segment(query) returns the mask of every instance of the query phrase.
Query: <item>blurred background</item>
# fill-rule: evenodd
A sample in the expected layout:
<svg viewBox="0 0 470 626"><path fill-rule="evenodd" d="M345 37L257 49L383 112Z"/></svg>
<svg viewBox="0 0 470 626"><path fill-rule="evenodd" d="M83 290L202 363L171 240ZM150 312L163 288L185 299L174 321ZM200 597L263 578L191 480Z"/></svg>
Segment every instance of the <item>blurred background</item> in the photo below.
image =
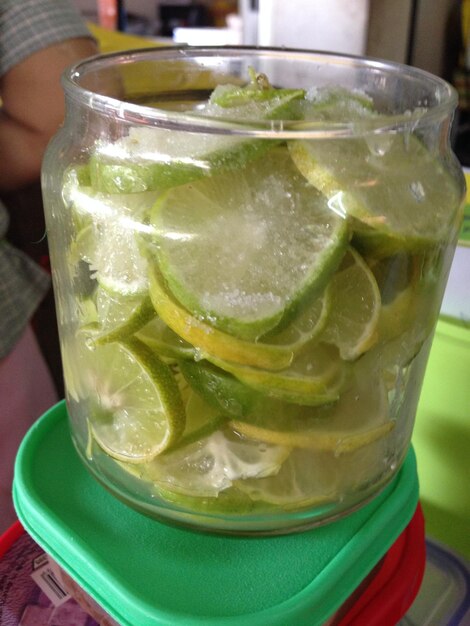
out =
<svg viewBox="0 0 470 626"><path fill-rule="evenodd" d="M454 150L464 166L470 166L470 100L467 93L468 71L470 56L467 52L470 17L470 2L465 0L161 0L73 0L87 20L105 28L145 37L164 43L186 43L192 45L262 45L283 46L372 56L409 64L439 75L454 84L459 91L460 103L453 136Z"/></svg>

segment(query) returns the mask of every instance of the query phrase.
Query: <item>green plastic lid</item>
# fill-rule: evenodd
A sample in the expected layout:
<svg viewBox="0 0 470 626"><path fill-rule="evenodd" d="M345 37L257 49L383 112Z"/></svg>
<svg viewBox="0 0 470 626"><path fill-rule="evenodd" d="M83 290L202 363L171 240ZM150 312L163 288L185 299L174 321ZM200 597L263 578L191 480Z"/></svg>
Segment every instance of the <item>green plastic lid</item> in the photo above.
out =
<svg viewBox="0 0 470 626"><path fill-rule="evenodd" d="M359 510L334 523L301 533L286 536L251 538L203 534L159 523L132 510L113 497L89 474L76 453L70 438L66 408L63 401L51 409L33 426L22 443L16 462L14 485L15 506L20 520L27 531L92 598L123 626L202 626L215 625L252 626L321 625L343 604L385 554L410 521L418 504L418 485L414 452L410 451L396 478L375 499Z"/></svg>

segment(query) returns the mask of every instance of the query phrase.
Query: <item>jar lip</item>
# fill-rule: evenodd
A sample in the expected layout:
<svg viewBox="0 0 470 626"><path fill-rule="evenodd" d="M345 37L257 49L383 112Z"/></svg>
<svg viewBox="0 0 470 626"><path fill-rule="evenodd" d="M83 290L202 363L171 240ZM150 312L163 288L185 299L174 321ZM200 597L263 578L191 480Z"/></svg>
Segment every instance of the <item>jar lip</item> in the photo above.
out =
<svg viewBox="0 0 470 626"><path fill-rule="evenodd" d="M455 88L445 80L427 71L397 62L370 57L320 51L256 46L195 46L179 45L141 48L95 55L79 62L68 68L62 76L62 83L65 93L74 100L93 110L136 125L152 125L174 130L214 134L223 134L282 139L303 138L344 137L408 130L424 124L436 123L451 115L458 105L458 97ZM383 115L347 122L281 120L263 120L255 122L198 115L190 112L173 111L125 101L93 91L80 85L80 79L93 70L104 69L113 65L117 59L126 64L146 60L178 60L217 57L228 58L232 56L245 57L265 55L274 58L285 59L289 58L339 66L349 65L353 68L366 67L389 74L403 75L421 80L438 94L438 102L430 106L424 105L403 113Z"/></svg>

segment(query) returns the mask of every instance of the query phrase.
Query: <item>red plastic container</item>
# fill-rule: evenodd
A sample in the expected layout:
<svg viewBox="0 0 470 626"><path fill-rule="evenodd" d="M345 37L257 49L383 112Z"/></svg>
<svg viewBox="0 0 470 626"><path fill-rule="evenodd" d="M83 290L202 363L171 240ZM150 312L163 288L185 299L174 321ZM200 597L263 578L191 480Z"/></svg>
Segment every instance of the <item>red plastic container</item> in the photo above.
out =
<svg viewBox="0 0 470 626"><path fill-rule="evenodd" d="M395 626L406 613L418 593L423 576L426 558L424 522L420 506L419 505L411 521L380 562L332 618L327 622L328 626ZM31 558L22 559L22 568L32 569L32 561L39 562L42 554L46 558L42 550L24 530L20 522L16 523L0 537L0 582L0 622L1 626L19 626L25 624L24 617L28 611L32 614L30 601L26 599L22 608L18 606L18 597L31 598L38 597L32 591L18 590L15 586L27 584L33 589L35 582L28 577L19 576L17 567L12 564L13 555L9 550L20 549L22 554L30 553ZM68 593L67 580L61 579L56 565L52 564L52 586L57 582L58 587L49 594L56 598L61 595L61 591L67 595L61 598L61 626L93 626L108 619L105 613L97 616L96 603L92 600L83 592L77 595L81 608ZM43 617L49 615L52 621L42 621L41 624L56 624L57 608L51 600L48 612L45 596L35 606L41 608ZM87 608L94 618L84 617L83 612ZM39 626L39 623L28 621L31 626ZM70 616L70 623L63 620ZM14 607L8 607L11 602L15 603ZM68 610L64 609L64 604L68 604Z"/></svg>

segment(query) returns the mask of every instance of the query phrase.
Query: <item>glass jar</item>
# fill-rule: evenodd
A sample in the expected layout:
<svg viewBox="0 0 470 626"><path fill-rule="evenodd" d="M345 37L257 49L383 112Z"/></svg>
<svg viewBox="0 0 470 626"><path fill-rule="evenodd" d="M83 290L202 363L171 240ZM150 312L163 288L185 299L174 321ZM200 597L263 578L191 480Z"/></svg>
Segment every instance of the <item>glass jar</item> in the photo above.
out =
<svg viewBox="0 0 470 626"><path fill-rule="evenodd" d="M424 370L460 224L464 179L449 144L449 130L457 99L454 90L442 80L417 69L382 61L300 51L228 48L158 48L94 57L71 68L63 78L67 107L66 122L48 147L42 179L68 407L74 444L85 465L104 486L130 506L158 520L221 533L277 534L308 528L343 516L370 500L393 479L409 447Z"/></svg>

